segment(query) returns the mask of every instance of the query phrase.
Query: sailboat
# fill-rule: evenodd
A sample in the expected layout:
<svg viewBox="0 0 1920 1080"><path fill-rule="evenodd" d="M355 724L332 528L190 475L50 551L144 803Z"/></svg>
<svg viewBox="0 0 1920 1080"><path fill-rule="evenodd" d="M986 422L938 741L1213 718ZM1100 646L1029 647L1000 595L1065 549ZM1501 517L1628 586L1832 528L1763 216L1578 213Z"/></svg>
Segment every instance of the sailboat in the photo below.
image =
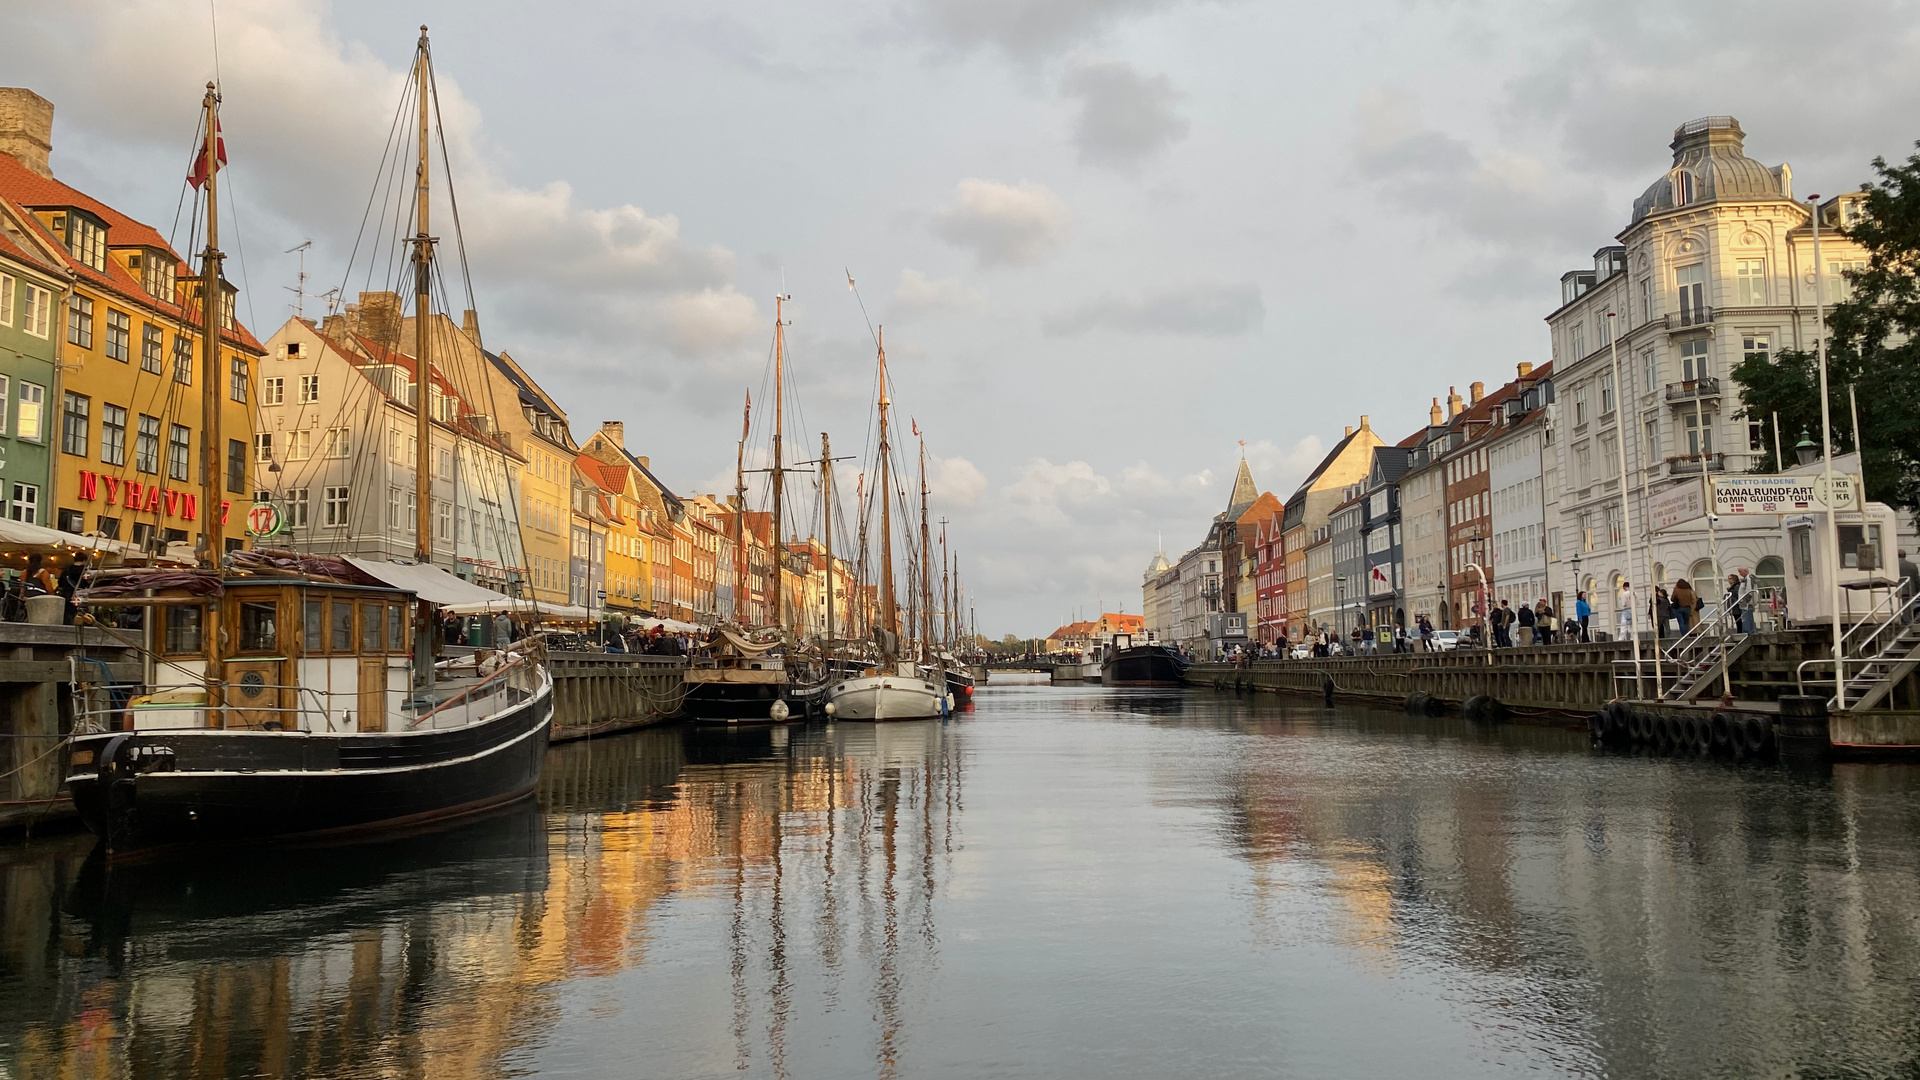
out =
<svg viewBox="0 0 1920 1080"><path fill-rule="evenodd" d="M935 718L946 714L952 705L942 680L924 671L914 659L899 656L901 626L893 580L889 419L886 360L882 330L876 337L878 360L878 469L882 547L880 596L882 626L876 629L878 659L859 674L831 679L827 689L826 714L840 720L875 721Z"/></svg>
<svg viewBox="0 0 1920 1080"><path fill-rule="evenodd" d="M781 570L784 560L784 509L785 467L783 442L785 383L784 303L792 297L782 294L776 296L774 368L775 416L771 442L770 523L774 552L772 572L773 635L756 640L749 628L745 446L751 430L751 397L746 402L736 468L734 590L736 627L720 627L691 659L683 678L686 691L681 709L695 721L730 724L779 723L801 720L815 710L822 697L821 679L796 659L788 634L788 622Z"/></svg>
<svg viewBox="0 0 1920 1080"><path fill-rule="evenodd" d="M189 845L339 837L470 815L532 796L547 746L554 709L553 683L536 639L468 658L461 668L433 659L434 612L419 594L447 576L431 566L429 378L417 380L417 565L378 577L345 558L299 553L225 550L218 461L202 463L205 545L198 569L107 571L76 598L92 614L137 608L146 677L140 685L88 686L77 701L67 780L77 809L112 857ZM218 396L227 383L220 358L217 144L219 95L209 83L204 103L204 171L207 242L202 258L203 386L208 397L203 446L224 447ZM434 239L428 231L430 53L424 26L416 55L420 128L415 235L411 238L420 374L431 373L429 351Z"/></svg>

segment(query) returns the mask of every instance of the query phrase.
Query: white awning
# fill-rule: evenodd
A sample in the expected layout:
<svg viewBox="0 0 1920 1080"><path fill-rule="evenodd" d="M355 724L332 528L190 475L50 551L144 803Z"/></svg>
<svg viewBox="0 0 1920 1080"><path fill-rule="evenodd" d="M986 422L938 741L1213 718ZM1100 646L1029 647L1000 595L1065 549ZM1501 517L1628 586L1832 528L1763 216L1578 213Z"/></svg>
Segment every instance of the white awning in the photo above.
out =
<svg viewBox="0 0 1920 1080"><path fill-rule="evenodd" d="M488 599L445 605L448 611L461 615L490 615L504 613L531 616L544 620L573 621L589 621L592 614L584 608L570 605L538 604L529 599L509 597L501 594L489 592Z"/></svg>
<svg viewBox="0 0 1920 1080"><path fill-rule="evenodd" d="M464 581L436 566L408 563L385 562L348 556L347 561L360 570L393 587L410 591L422 599L440 606L477 604L510 600L502 595Z"/></svg>
<svg viewBox="0 0 1920 1080"><path fill-rule="evenodd" d="M0 545L19 547L47 547L130 553L139 553L140 549L134 545L96 535L80 535L33 524L0 518Z"/></svg>

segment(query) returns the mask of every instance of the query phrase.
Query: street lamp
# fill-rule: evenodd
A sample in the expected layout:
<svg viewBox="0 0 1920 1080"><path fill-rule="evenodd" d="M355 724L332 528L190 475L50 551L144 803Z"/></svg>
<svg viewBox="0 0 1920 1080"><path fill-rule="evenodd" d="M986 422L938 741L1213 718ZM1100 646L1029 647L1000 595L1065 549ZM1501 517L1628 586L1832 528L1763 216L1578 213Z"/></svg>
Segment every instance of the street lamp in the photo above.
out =
<svg viewBox="0 0 1920 1080"><path fill-rule="evenodd" d="M1343 574L1337 574L1335 578L1336 584L1336 635L1341 642L1345 642L1345 628L1344 623L1347 577Z"/></svg>
<svg viewBox="0 0 1920 1080"><path fill-rule="evenodd" d="M1563 610L1559 613L1563 631L1572 613L1576 613L1580 590L1580 581L1579 572L1581 561L1581 555L1577 553L1572 556L1570 562L1573 579L1573 605L1570 609L1563 603ZM1584 637L1585 626L1582 626L1582 636Z"/></svg>

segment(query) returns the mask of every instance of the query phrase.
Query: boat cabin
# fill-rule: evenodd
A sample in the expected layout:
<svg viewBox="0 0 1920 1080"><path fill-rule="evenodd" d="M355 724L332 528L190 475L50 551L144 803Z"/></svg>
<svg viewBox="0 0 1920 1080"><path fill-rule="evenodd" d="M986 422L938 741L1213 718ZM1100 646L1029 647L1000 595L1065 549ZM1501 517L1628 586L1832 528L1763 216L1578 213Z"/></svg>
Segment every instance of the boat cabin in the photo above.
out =
<svg viewBox="0 0 1920 1080"><path fill-rule="evenodd" d="M405 730L405 707L411 686L410 661L413 593L388 587L294 578L231 578L222 583L204 575L128 595L97 589L83 600L91 609L144 609L140 624L148 657L147 685L118 708L116 727L126 730L195 727L261 731L362 732ZM220 656L209 671L209 646L217 632Z"/></svg>

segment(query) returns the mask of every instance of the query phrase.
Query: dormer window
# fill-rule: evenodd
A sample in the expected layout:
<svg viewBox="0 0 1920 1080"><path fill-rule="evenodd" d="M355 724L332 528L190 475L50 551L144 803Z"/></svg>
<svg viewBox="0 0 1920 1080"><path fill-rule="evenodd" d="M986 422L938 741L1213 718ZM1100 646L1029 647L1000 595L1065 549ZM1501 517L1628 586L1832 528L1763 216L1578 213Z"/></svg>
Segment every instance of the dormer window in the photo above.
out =
<svg viewBox="0 0 1920 1080"><path fill-rule="evenodd" d="M151 296L169 303L174 302L176 297L176 262L169 254L151 249L147 249L129 259L129 268L138 270L142 288Z"/></svg>
<svg viewBox="0 0 1920 1080"><path fill-rule="evenodd" d="M227 286L223 282L221 290L220 324L223 330L231 330L235 328L235 306L237 294L237 290Z"/></svg>
<svg viewBox="0 0 1920 1080"><path fill-rule="evenodd" d="M53 231L61 236L70 254L79 262L97 272L105 273L106 268L106 242L107 230L104 224L89 215L76 211L69 211L53 216Z"/></svg>
<svg viewBox="0 0 1920 1080"><path fill-rule="evenodd" d="M1672 179L1673 200L1675 206L1687 205L1693 202L1697 196L1696 187L1696 177L1692 173L1685 170L1675 170Z"/></svg>

